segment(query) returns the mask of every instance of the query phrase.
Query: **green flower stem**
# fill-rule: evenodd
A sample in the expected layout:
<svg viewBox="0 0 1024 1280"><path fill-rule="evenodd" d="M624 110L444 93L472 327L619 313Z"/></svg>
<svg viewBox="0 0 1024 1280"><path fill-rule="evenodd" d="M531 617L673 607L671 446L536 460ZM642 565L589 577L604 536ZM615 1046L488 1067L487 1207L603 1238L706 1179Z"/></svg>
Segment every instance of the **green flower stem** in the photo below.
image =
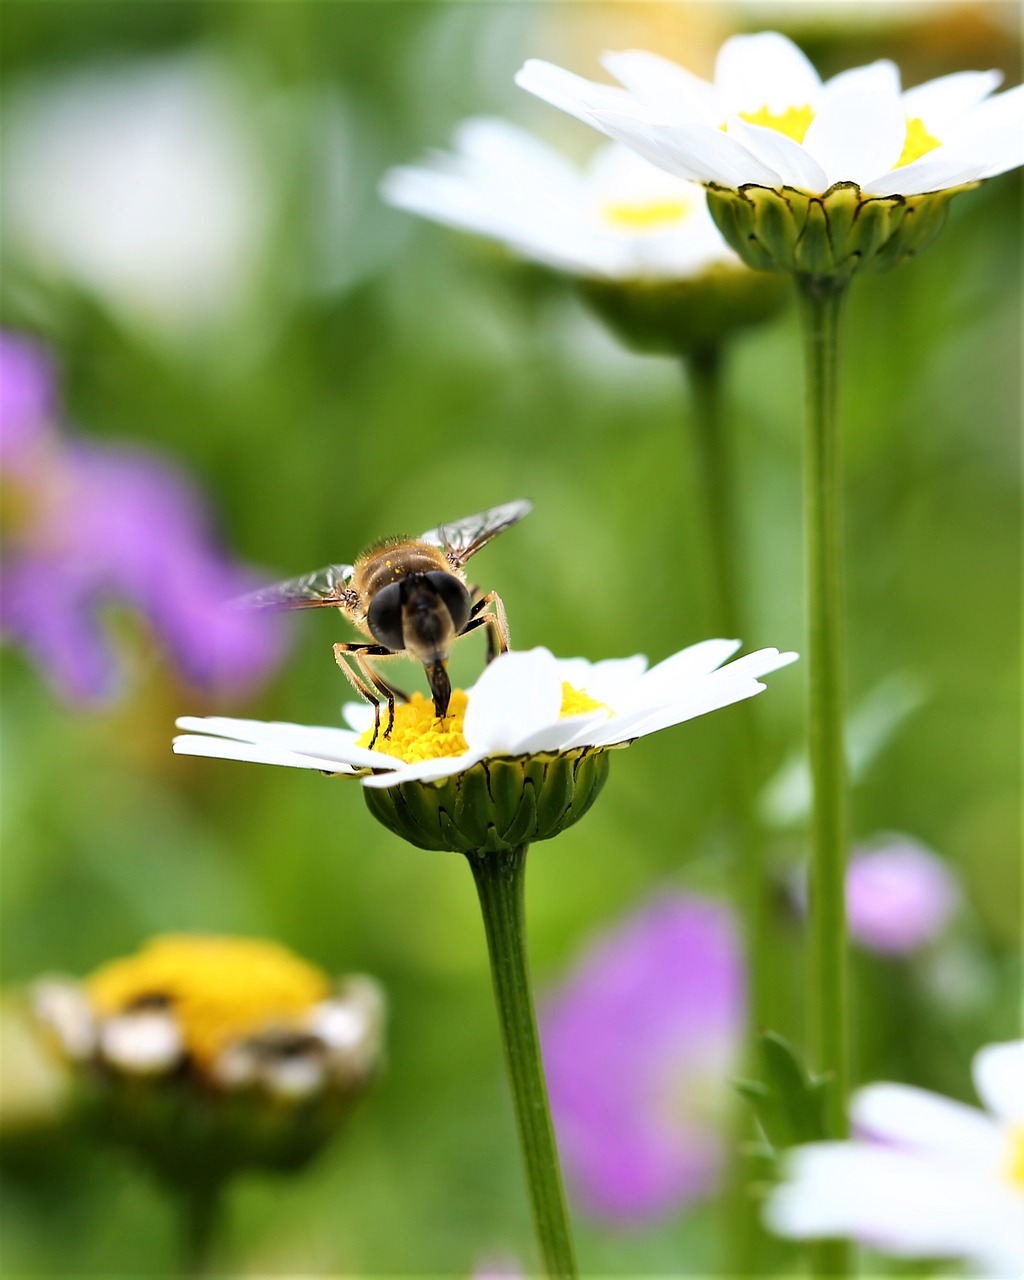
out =
<svg viewBox="0 0 1024 1280"><path fill-rule="evenodd" d="M735 500L731 451L723 427L723 353L719 345L688 349L683 358L692 396L695 467L712 571L709 577L711 608L714 625L726 637L739 636L741 631L737 567L734 549L736 542Z"/></svg>
<svg viewBox="0 0 1024 1280"><path fill-rule="evenodd" d="M524 887L527 846L523 845L500 852L476 852L467 854L477 888L487 941L495 998L536 1234L546 1274L550 1277L576 1277L578 1273L547 1094L530 981L525 930Z"/></svg>
<svg viewBox="0 0 1024 1280"><path fill-rule="evenodd" d="M212 1256L223 1213L223 1185L219 1180L213 1183L198 1176L193 1183L176 1182L174 1190L180 1204L181 1241L181 1258L180 1273L183 1280L213 1275Z"/></svg>
<svg viewBox="0 0 1024 1280"><path fill-rule="evenodd" d="M723 423L724 353L720 345L691 348L682 354L692 402L692 435L696 496L702 518L708 563L709 634L730 638L749 639L740 604L739 541L732 440ZM774 979L779 943L771 937L771 887L766 872L764 838L757 816L753 706L744 703L734 708L724 726L725 738L722 768L735 863L737 900L743 917L744 946L749 960L749 991L745 1063L753 1071L759 1031L777 1024L776 1007L780 985ZM737 1117L736 1154L725 1203L727 1218L725 1229L732 1269L736 1275L764 1274L770 1265L770 1247L759 1223L756 1203L749 1193L743 1143L751 1137L749 1115L745 1106Z"/></svg>
<svg viewBox="0 0 1024 1280"><path fill-rule="evenodd" d="M740 536L736 517L735 476L729 433L723 429L723 352L718 346L691 349L683 356L692 395L695 475L702 512L710 570L710 632L725 638L749 639L741 608L737 547ZM750 1010L751 1050L755 1034L775 1021L770 1001L777 984L773 982L771 960L776 949L767 935L771 909L770 888L766 875L763 836L757 818L753 708L745 702L732 711L725 772L729 788L726 799L736 834L740 900L743 904L746 950L752 961Z"/></svg>
<svg viewBox="0 0 1024 1280"><path fill-rule="evenodd" d="M796 275L804 342L806 374L805 490L808 622L809 752L813 789L809 888L808 1031L816 1068L830 1077L826 1117L830 1138L847 1136L846 1104L850 1085L849 1050L849 988L845 890L848 838L846 757L844 743L844 569L841 441L837 424L838 336L848 282L827 278ZM849 1249L843 1242L818 1246L816 1274L843 1275L849 1271Z"/></svg>

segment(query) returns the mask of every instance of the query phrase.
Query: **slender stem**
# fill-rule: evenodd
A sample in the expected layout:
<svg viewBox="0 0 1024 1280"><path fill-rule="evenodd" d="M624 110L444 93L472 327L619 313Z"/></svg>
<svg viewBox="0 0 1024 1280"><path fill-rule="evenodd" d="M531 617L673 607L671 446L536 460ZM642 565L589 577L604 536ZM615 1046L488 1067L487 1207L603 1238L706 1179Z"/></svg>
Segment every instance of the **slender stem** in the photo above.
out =
<svg viewBox="0 0 1024 1280"><path fill-rule="evenodd" d="M525 929L524 888L527 845L499 853L482 852L467 854L477 888L487 941L494 991L535 1229L546 1274L550 1277L576 1277L578 1273L547 1094L530 981Z"/></svg>
<svg viewBox="0 0 1024 1280"><path fill-rule="evenodd" d="M212 1182L198 1178L194 1183L176 1182L175 1190L180 1206L181 1236L181 1261L180 1272L183 1280L212 1275L212 1253L221 1219L223 1206L223 1185L220 1181Z"/></svg>
<svg viewBox="0 0 1024 1280"><path fill-rule="evenodd" d="M702 506L712 573L708 577L713 625L724 637L741 636L737 563L734 551L737 536L733 471L728 440L723 432L723 361L721 348L714 346L688 350L684 357L693 403L693 440L699 489L698 500Z"/></svg>
<svg viewBox="0 0 1024 1280"><path fill-rule="evenodd" d="M693 403L693 437L698 501L702 507L710 573L710 632L728 638L750 639L740 602L739 529L736 513L735 474L729 433L723 429L723 354L719 346L688 350L684 357ZM772 981L773 944L769 936L771 889L766 872L763 833L757 820L755 762L757 756L752 704L743 703L732 712L724 773L728 781L727 801L735 833L740 895L745 918L745 941L750 964L750 1039L772 1022L772 997L777 984Z"/></svg>
<svg viewBox="0 0 1024 1280"><path fill-rule="evenodd" d="M732 440L723 423L724 353L719 346L686 350L683 359L691 394L696 498L702 516L709 572L706 576L710 634L731 638L749 638L740 602L739 541ZM773 1008L779 985L773 981L775 946L770 935L771 886L766 873L764 839L757 816L755 764L756 752L753 707L747 702L735 708L723 728L725 794L748 964L749 988L745 1061L749 1070L754 1068L758 1032L776 1021ZM749 1115L745 1107L736 1117L735 1155L725 1202L727 1242L733 1272L738 1275L762 1274L768 1269L770 1249L748 1189L742 1143L751 1136Z"/></svg>
<svg viewBox="0 0 1024 1280"><path fill-rule="evenodd" d="M847 1134L846 1104L850 1086L849 1045L850 1013L845 895L848 836L846 759L844 743L845 643L843 525L841 437L837 428L838 338L847 282L798 276L797 287L804 341L806 374L805 505L809 642L807 660L809 687L809 751L813 790L809 890L808 1031L817 1068L831 1077L827 1106L829 1136L839 1139ZM849 1251L845 1243L819 1245L816 1274L843 1275L849 1271Z"/></svg>

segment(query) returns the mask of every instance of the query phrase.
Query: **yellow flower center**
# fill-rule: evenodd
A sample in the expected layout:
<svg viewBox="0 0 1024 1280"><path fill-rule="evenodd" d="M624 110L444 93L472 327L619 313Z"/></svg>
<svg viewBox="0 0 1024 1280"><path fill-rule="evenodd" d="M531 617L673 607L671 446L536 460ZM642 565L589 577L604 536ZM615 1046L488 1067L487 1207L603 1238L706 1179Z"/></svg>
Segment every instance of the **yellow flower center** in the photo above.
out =
<svg viewBox="0 0 1024 1280"><path fill-rule="evenodd" d="M455 690L452 694L447 715L442 720L436 717L432 701L416 691L408 703L396 705L394 722L389 737L378 736L376 748L407 763L461 755L469 749L464 734L464 720L469 698L463 690ZM583 691L563 682L562 689L563 694L560 718L601 709L610 710L606 705L591 698ZM356 745L369 748L374 731L370 727L356 741Z"/></svg>
<svg viewBox="0 0 1024 1280"><path fill-rule="evenodd" d="M740 112L740 118L752 124L775 130L802 144L814 117L814 112L809 104L800 106L791 106L780 112L772 112L765 106L754 112ZM907 128L904 148L894 168L902 167L909 164L940 145L940 141L929 133L921 117L907 118Z"/></svg>
<svg viewBox="0 0 1024 1280"><path fill-rule="evenodd" d="M814 112L810 105L787 107L783 112L772 112L766 105L753 112L740 112L740 118L752 124L771 129L784 134L798 143L802 143L809 127L814 118Z"/></svg>
<svg viewBox="0 0 1024 1280"><path fill-rule="evenodd" d="M906 138L903 151L894 167L901 167L909 164L940 145L940 141L929 133L920 117L908 118Z"/></svg>
<svg viewBox="0 0 1024 1280"><path fill-rule="evenodd" d="M566 682L562 682L562 704L559 712L561 718L599 710L604 710L610 714L611 709L605 703L599 702L589 696L585 691L576 689Z"/></svg>
<svg viewBox="0 0 1024 1280"><path fill-rule="evenodd" d="M274 942L249 939L195 935L167 935L155 938L138 954L111 962L94 972L86 981L87 994L96 1012L103 1017L116 1016L148 1001L165 1002L178 1021L186 1047L200 1066L209 1066L230 1042L267 1028L295 1026L306 1011L329 996L330 986L326 975Z"/></svg>
<svg viewBox="0 0 1024 1280"><path fill-rule="evenodd" d="M602 211L606 223L615 229L641 233L659 230L679 222L687 216L691 209L690 203L681 199L664 199L644 202L622 202L608 201L603 204Z"/></svg>
<svg viewBox="0 0 1024 1280"><path fill-rule="evenodd" d="M1010 1128L1010 1152L1007 1167L1007 1171L1010 1181L1017 1187L1024 1189L1024 1127L1017 1125Z"/></svg>

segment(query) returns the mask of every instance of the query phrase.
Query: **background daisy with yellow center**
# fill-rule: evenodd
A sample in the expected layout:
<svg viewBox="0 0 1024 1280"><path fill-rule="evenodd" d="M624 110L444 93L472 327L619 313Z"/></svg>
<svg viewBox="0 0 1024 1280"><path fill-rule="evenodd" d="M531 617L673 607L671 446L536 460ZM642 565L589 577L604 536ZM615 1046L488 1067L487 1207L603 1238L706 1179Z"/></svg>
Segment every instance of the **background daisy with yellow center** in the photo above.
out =
<svg viewBox="0 0 1024 1280"><path fill-rule="evenodd" d="M624 88L594 83L542 60L528 60L516 79L521 86L631 147L651 162L680 178L733 190L749 184L823 194L836 183L854 183L865 196L911 196L960 186L994 176L1024 163L1024 88L992 96L1002 77L998 71L953 73L904 91L896 64L886 59L842 72L824 82L799 47L778 32L733 36L719 50L712 83L656 54L634 50L604 54L603 64Z"/></svg>

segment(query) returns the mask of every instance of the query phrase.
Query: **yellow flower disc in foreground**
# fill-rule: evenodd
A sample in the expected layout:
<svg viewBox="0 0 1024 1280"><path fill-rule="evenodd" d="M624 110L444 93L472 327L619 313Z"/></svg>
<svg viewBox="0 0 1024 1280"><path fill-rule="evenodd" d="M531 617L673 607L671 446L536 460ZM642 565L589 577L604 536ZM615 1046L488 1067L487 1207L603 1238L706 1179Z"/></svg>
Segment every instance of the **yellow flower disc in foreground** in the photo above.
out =
<svg viewBox="0 0 1024 1280"><path fill-rule="evenodd" d="M430 759L460 756L469 750L464 734L464 721L469 698L463 690L454 690L450 700L448 713L442 720L436 717L432 701L416 691L408 703L396 705L393 725L387 739L379 735L375 748L409 763ZM562 687L563 697L560 713L562 717L608 708L564 681ZM365 731L357 740L356 745L369 749L373 733L372 728Z"/></svg>
<svg viewBox="0 0 1024 1280"><path fill-rule="evenodd" d="M149 1000L165 1001L177 1019L188 1050L200 1066L209 1066L228 1043L268 1027L293 1025L303 1013L330 995L328 977L275 942L248 939L198 935L167 935L155 938L136 955L112 961L96 971L85 983L90 1001L99 1016L113 1016Z"/></svg>

